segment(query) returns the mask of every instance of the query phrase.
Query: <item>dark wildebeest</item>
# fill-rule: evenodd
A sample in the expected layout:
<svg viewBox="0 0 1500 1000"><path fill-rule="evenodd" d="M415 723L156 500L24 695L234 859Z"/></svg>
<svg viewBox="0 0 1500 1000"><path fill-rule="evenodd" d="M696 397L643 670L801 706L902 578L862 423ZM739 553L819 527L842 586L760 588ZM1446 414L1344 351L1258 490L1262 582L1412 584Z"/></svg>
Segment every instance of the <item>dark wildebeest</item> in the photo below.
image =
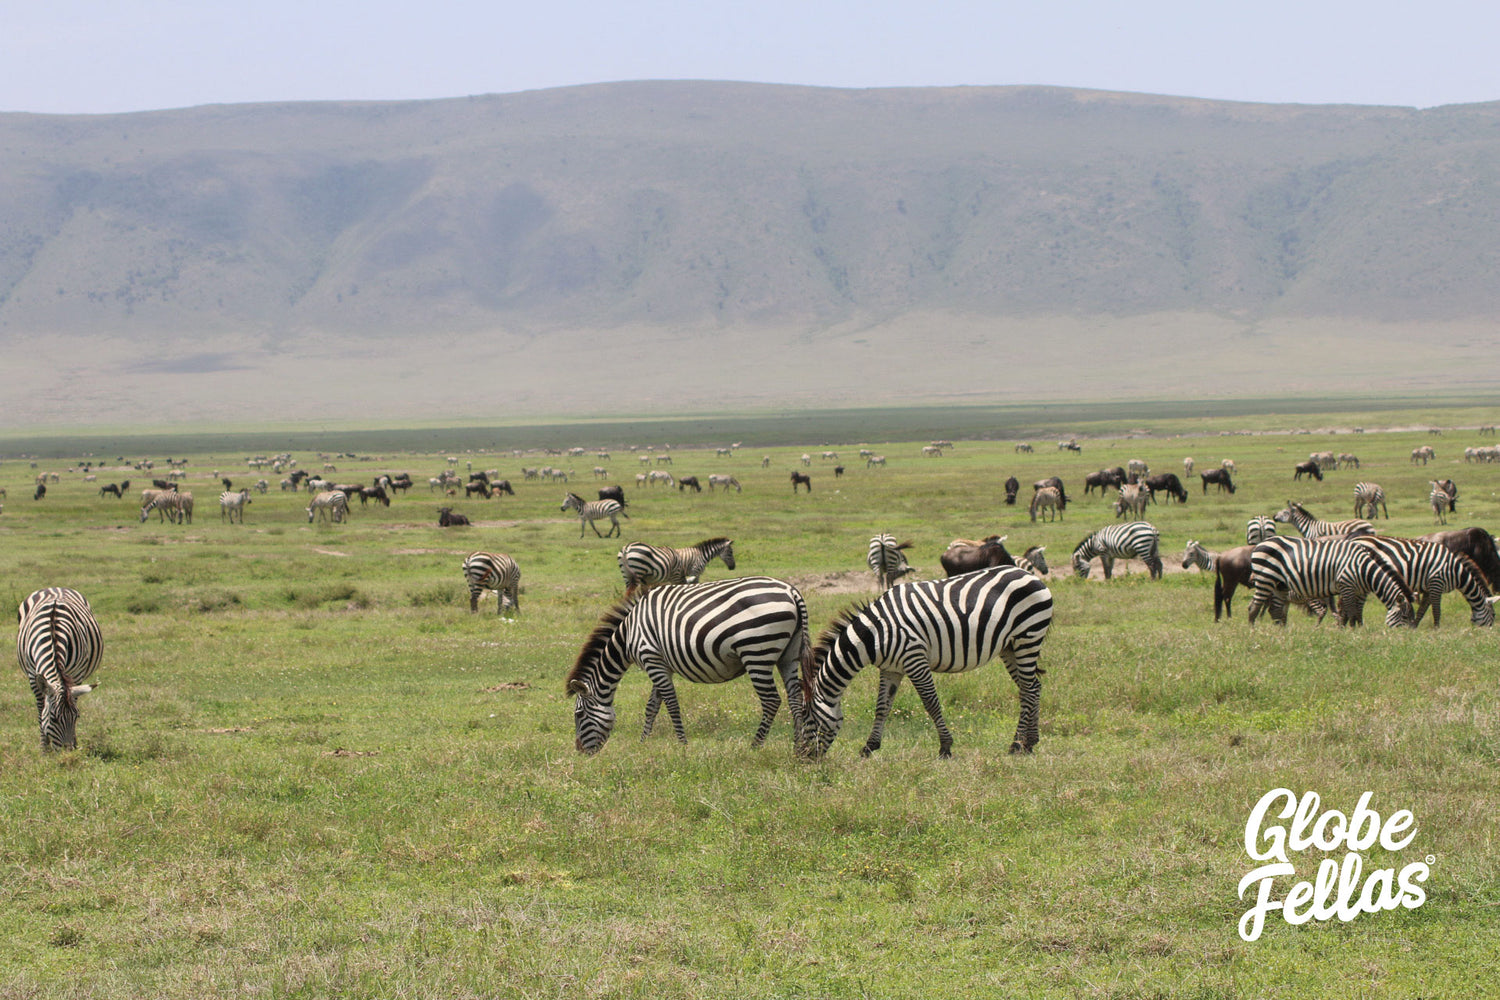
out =
<svg viewBox="0 0 1500 1000"><path fill-rule="evenodd" d="M702 492L702 488L696 476L682 476L677 479L677 484L680 492L690 487L696 492Z"/></svg>
<svg viewBox="0 0 1500 1000"><path fill-rule="evenodd" d="M1034 482L1033 486L1034 492L1044 487L1050 486L1056 488L1059 494L1059 509L1065 510L1068 500L1065 488L1060 477L1055 476Z"/></svg>
<svg viewBox="0 0 1500 1000"><path fill-rule="evenodd" d="M1476 565L1492 592L1500 592L1500 556L1496 550L1494 537L1486 530L1480 527L1465 528L1441 531L1422 536L1417 540L1440 544L1453 553L1468 557Z"/></svg>
<svg viewBox="0 0 1500 1000"><path fill-rule="evenodd" d="M362 506L367 504L371 500L377 500L388 508L390 504L390 499L384 488L380 486L373 486L360 488L358 495Z"/></svg>
<svg viewBox="0 0 1500 1000"><path fill-rule="evenodd" d="M35 488L33 500L39 500L45 497L47 491L44 483L37 483Z"/></svg>
<svg viewBox="0 0 1500 1000"><path fill-rule="evenodd" d="M1096 472L1088 474L1085 478L1085 495L1091 493L1094 488L1099 488L1103 496L1107 489L1116 489L1125 483L1127 477L1125 471L1121 466L1113 469L1101 469Z"/></svg>
<svg viewBox="0 0 1500 1000"><path fill-rule="evenodd" d="M1005 498L1006 505L1015 505L1020 485L1019 481L1016 477L1012 475L1004 482Z"/></svg>
<svg viewBox="0 0 1500 1000"><path fill-rule="evenodd" d="M1215 574L1214 595L1214 607L1215 621L1219 621L1222 613L1225 617L1232 616L1231 601L1236 588L1240 586L1251 587L1251 554L1255 546L1244 545L1221 552L1214 559Z"/></svg>
<svg viewBox="0 0 1500 1000"><path fill-rule="evenodd" d="M491 497L496 496L503 493L514 496L514 491L509 481L504 479L502 479L491 482Z"/></svg>
<svg viewBox="0 0 1500 1000"><path fill-rule="evenodd" d="M438 526L445 527L461 525L470 525L470 521L465 515L458 513L454 513L450 508L444 507L439 509L439 517Z"/></svg>
<svg viewBox="0 0 1500 1000"><path fill-rule="evenodd" d="M840 464L835 466L833 471L836 478L840 477L844 474L845 470L844 466Z"/></svg>
<svg viewBox="0 0 1500 1000"><path fill-rule="evenodd" d="M1221 492L1227 489L1231 495L1235 493L1235 489L1231 475L1227 469L1220 468L1204 473L1199 473L1205 495L1207 487L1210 483L1216 484Z"/></svg>
<svg viewBox="0 0 1500 1000"><path fill-rule="evenodd" d="M602 500L609 499L613 499L620 503L622 507L627 505L622 487L618 485L613 485L600 488L598 491L598 498Z"/></svg>
<svg viewBox="0 0 1500 1000"><path fill-rule="evenodd" d="M489 499L491 495L490 487L486 478L467 482L464 487L466 497L470 497L477 492L482 498Z"/></svg>
<svg viewBox="0 0 1500 1000"><path fill-rule="evenodd" d="M101 487L99 491L99 496L102 497L107 494L114 495L118 500L122 495L121 490L118 485L111 483Z"/></svg>
<svg viewBox="0 0 1500 1000"><path fill-rule="evenodd" d="M797 492L797 488L799 484L804 485L810 494L811 488L811 480L809 475L793 470L790 476L794 494Z"/></svg>
<svg viewBox="0 0 1500 1000"><path fill-rule="evenodd" d="M1015 560L1004 546L1004 536L989 536L980 542L956 539L940 557L940 563L949 576L1000 566L1015 566Z"/></svg>
<svg viewBox="0 0 1500 1000"><path fill-rule="evenodd" d="M225 491L232 491L233 488L231 479L227 477L222 477L221 480Z"/></svg>
<svg viewBox="0 0 1500 1000"><path fill-rule="evenodd" d="M1185 504L1188 500L1188 495L1179 478L1173 473L1168 472L1157 475L1147 476L1144 480L1145 485L1151 489L1151 502L1155 503L1156 494L1161 493L1175 497L1179 503Z"/></svg>
<svg viewBox="0 0 1500 1000"><path fill-rule="evenodd" d="M1320 481L1324 478L1319 463L1310 460L1305 462L1300 463L1295 466L1294 480L1300 480L1304 474L1312 475L1316 480Z"/></svg>

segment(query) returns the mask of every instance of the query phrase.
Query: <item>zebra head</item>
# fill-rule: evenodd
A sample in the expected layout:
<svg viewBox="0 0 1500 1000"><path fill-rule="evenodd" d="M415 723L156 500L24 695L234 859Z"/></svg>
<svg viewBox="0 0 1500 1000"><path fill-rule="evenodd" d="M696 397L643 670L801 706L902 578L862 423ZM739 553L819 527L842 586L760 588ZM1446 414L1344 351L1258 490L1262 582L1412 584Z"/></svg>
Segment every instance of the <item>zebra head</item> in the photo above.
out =
<svg viewBox="0 0 1500 1000"><path fill-rule="evenodd" d="M1024 552L1024 557L1035 567L1037 571L1043 575L1047 575L1050 572L1044 556L1045 550L1045 546L1033 546Z"/></svg>
<svg viewBox="0 0 1500 1000"><path fill-rule="evenodd" d="M587 681L576 678L568 683L567 692L575 696L575 746L578 751L590 755L598 752L607 740L615 724L616 714L613 703L604 701Z"/></svg>
<svg viewBox="0 0 1500 1000"><path fill-rule="evenodd" d="M636 601L626 598L607 611L586 640L575 663L566 676L565 691L575 697L575 746L580 752L591 755L598 752L608 739L617 718L613 700L620 677L628 665L623 639L624 625Z"/></svg>
<svg viewBox="0 0 1500 1000"><path fill-rule="evenodd" d="M1087 579L1090 571L1090 558L1084 555L1079 550L1075 550L1072 556L1072 567L1077 577L1081 579Z"/></svg>
<svg viewBox="0 0 1500 1000"><path fill-rule="evenodd" d="M1188 540L1181 565L1184 570L1195 564L1206 571L1210 568L1210 561L1206 550L1198 540Z"/></svg>
<svg viewBox="0 0 1500 1000"><path fill-rule="evenodd" d="M45 752L56 750L72 750L76 748L76 724L78 716L78 701L85 695L90 693L97 685L69 685L64 677L62 686L48 686L44 689L40 717L41 748Z"/></svg>
<svg viewBox="0 0 1500 1000"><path fill-rule="evenodd" d="M1279 523L1294 523L1294 510L1298 510L1300 506L1293 501L1288 500L1286 507L1272 516L1273 521Z"/></svg>

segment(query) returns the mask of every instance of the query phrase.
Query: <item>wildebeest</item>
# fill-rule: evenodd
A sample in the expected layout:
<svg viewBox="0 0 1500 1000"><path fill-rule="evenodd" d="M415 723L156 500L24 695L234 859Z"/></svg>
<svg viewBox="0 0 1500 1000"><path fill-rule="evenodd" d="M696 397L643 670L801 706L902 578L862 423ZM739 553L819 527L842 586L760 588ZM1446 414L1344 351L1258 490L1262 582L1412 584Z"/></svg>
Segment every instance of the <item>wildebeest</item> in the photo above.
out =
<svg viewBox="0 0 1500 1000"><path fill-rule="evenodd" d="M1123 467L1117 467L1113 469L1101 469L1085 476L1085 495L1091 493L1093 489L1099 488L1102 496L1106 495L1105 490L1110 489L1116 489L1125 483L1127 475Z"/></svg>
<svg viewBox="0 0 1500 1000"><path fill-rule="evenodd" d="M1310 460L1295 465L1294 480L1300 480L1304 474L1312 475L1316 480L1320 481L1324 478L1319 463L1315 461Z"/></svg>
<svg viewBox="0 0 1500 1000"><path fill-rule="evenodd" d="M806 487L808 494L811 490L811 480L809 475L793 470L790 475L790 478L793 488L794 495L797 491L798 484L800 484Z"/></svg>
<svg viewBox="0 0 1500 1000"><path fill-rule="evenodd" d="M622 488L619 484L603 487L598 490L598 498L602 500L608 499L612 499L620 503L622 507L627 505Z"/></svg>
<svg viewBox="0 0 1500 1000"><path fill-rule="evenodd" d="M1214 595L1214 609L1215 621L1220 621L1221 613L1227 617L1232 616L1231 601L1236 588L1240 586L1251 587L1251 555L1255 546L1243 545L1224 551L1213 557L1215 574Z"/></svg>
<svg viewBox="0 0 1500 1000"><path fill-rule="evenodd" d="M464 484L465 497L472 497L476 492L483 498L488 499L491 495L490 487L487 480L475 480Z"/></svg>
<svg viewBox="0 0 1500 1000"><path fill-rule="evenodd" d="M471 525L469 519L463 514L454 512L448 507L439 508L439 517L438 526L445 527L463 525Z"/></svg>
<svg viewBox="0 0 1500 1000"><path fill-rule="evenodd" d="M121 487L115 484L111 483L101 487L99 491L99 496L112 495L118 499L122 497Z"/></svg>
<svg viewBox="0 0 1500 1000"><path fill-rule="evenodd" d="M834 473L836 479L840 477L845 473L845 468L842 464L834 466Z"/></svg>
<svg viewBox="0 0 1500 1000"><path fill-rule="evenodd" d="M690 487L695 492L702 492L702 488L698 479L696 476L682 476L677 478L677 485L680 492Z"/></svg>
<svg viewBox="0 0 1500 1000"><path fill-rule="evenodd" d="M45 497L47 491L45 483L38 482L35 487L33 499L35 500L39 500Z"/></svg>
<svg viewBox="0 0 1500 1000"><path fill-rule="evenodd" d="M1176 474L1169 472L1146 477L1143 482L1152 492L1151 502L1155 503L1155 495L1160 492L1173 497L1180 503L1186 503L1188 499L1188 494Z"/></svg>
<svg viewBox="0 0 1500 1000"><path fill-rule="evenodd" d="M1231 495L1236 492L1229 469L1221 468L1204 473L1200 473L1200 478L1202 482L1203 491L1206 495L1207 487L1210 483L1216 484L1221 492L1227 489Z"/></svg>
<svg viewBox="0 0 1500 1000"><path fill-rule="evenodd" d="M991 535L979 542L963 539L955 539L940 557L940 562L947 574L952 576L998 566L1015 566L1015 560L1003 544L1006 536Z"/></svg>
<svg viewBox="0 0 1500 1000"><path fill-rule="evenodd" d="M367 504L371 500L376 500L386 507L390 507L390 499L384 488L380 486L373 486L371 487L363 487L358 492L360 500L362 506Z"/></svg>
<svg viewBox="0 0 1500 1000"><path fill-rule="evenodd" d="M1418 540L1440 544L1455 554L1466 556L1473 561L1486 580L1492 592L1500 592L1500 554L1497 554L1495 540L1486 529L1479 527L1471 527L1460 529L1452 529L1421 536Z"/></svg>
<svg viewBox="0 0 1500 1000"><path fill-rule="evenodd" d="M1006 505L1015 505L1020 485L1019 481L1013 474L1004 482L1005 500Z"/></svg>

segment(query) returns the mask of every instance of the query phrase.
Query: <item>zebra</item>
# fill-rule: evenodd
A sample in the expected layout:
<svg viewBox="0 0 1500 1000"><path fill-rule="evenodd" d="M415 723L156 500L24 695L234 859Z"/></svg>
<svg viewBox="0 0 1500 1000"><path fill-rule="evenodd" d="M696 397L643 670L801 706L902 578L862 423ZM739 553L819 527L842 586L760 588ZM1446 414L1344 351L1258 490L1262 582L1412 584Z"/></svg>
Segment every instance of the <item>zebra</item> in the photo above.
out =
<svg viewBox="0 0 1500 1000"><path fill-rule="evenodd" d="M158 491L143 491L144 504L140 513L140 521L144 523L152 510L157 511L160 517L178 524L186 522L191 524L192 506L192 492L179 492L175 490L160 490ZM149 499L144 496L148 493L152 494Z"/></svg>
<svg viewBox="0 0 1500 1000"><path fill-rule="evenodd" d="M1430 460L1435 460L1435 450L1430 446L1424 445L1414 449L1411 453L1411 464L1416 464L1419 460L1424 467Z"/></svg>
<svg viewBox="0 0 1500 1000"><path fill-rule="evenodd" d="M568 492L560 509L565 512L571 509L578 512L580 519L580 538L584 537L586 527L591 527L599 538L621 534L620 517L630 518L618 501L611 499L586 501L575 493ZM606 518L612 522L612 528L608 535L601 534L594 522Z"/></svg>
<svg viewBox="0 0 1500 1000"><path fill-rule="evenodd" d="M1375 518L1377 507L1384 512L1386 519L1389 519L1384 490L1377 484L1369 482L1358 482L1354 488L1354 513L1356 517L1363 515L1369 518Z"/></svg>
<svg viewBox="0 0 1500 1000"><path fill-rule="evenodd" d="M161 500L163 496L174 491L150 488L142 490L141 499L140 522L145 523L151 511L157 511L159 518L159 523L164 522L170 513L175 520L175 510L171 500Z"/></svg>
<svg viewBox="0 0 1500 1000"><path fill-rule="evenodd" d="M1195 462L1192 457L1185 457L1183 461L1184 471L1185 477L1192 477Z"/></svg>
<svg viewBox="0 0 1500 1000"><path fill-rule="evenodd" d="M230 524L234 523L236 511L238 512L240 524L243 524L244 512L244 507L250 503L249 489L244 489L240 491L225 491L220 494L219 501L221 509L221 522L227 513Z"/></svg>
<svg viewBox="0 0 1500 1000"><path fill-rule="evenodd" d="M761 747L781 706L774 675L779 672L793 719L793 744L799 755L807 744L810 728L804 703L802 677L812 666L807 607L801 594L790 584L764 577L748 577L705 583L663 586L620 602L606 612L585 643L565 682L566 693L575 697L575 742L578 750L589 755L601 750L615 724L614 698L623 673L633 661L647 671L652 687L646 709L643 738L649 735L662 702L666 704L678 742L687 742L672 674L693 682L719 683L747 674L761 704L761 719L751 745Z"/></svg>
<svg viewBox="0 0 1500 1000"><path fill-rule="evenodd" d="M1151 501L1152 493L1150 487L1143 484L1127 484L1119 488L1115 508L1117 518L1129 512L1131 520L1137 520L1144 519L1146 504Z"/></svg>
<svg viewBox="0 0 1500 1000"><path fill-rule="evenodd" d="M1434 522L1445 525L1447 521L1446 515L1452 498L1446 489L1439 483L1435 481L1430 481L1429 503L1434 513Z"/></svg>
<svg viewBox="0 0 1500 1000"><path fill-rule="evenodd" d="M886 458L883 454L878 454L867 457L867 468L871 468L876 466L885 467L887 463Z"/></svg>
<svg viewBox="0 0 1500 1000"><path fill-rule="evenodd" d="M718 557L730 571L736 568L732 540L725 537L716 537L702 541L696 545L682 548L661 547L639 542L629 543L618 552L617 561L626 586L626 596L631 596L639 589L646 589L662 584L697 583L708 563Z"/></svg>
<svg viewBox="0 0 1500 1000"><path fill-rule="evenodd" d="M347 494L336 490L326 490L316 493L306 511L309 523L313 523L315 518L322 520L327 519L338 524L348 517Z"/></svg>
<svg viewBox="0 0 1500 1000"><path fill-rule="evenodd" d="M738 492L742 492L742 486L735 477L731 475L717 474L710 474L708 477L708 484L710 492L714 491L716 487L722 486L726 494L731 486Z"/></svg>
<svg viewBox="0 0 1500 1000"><path fill-rule="evenodd" d="M1206 573L1215 571L1215 555L1204 547L1199 541L1191 539L1187 541L1181 565L1184 571L1196 564L1200 570Z"/></svg>
<svg viewBox="0 0 1500 1000"><path fill-rule="evenodd" d="M1276 523L1272 518L1261 515L1251 517L1247 522L1246 531L1246 544L1253 545L1277 535Z"/></svg>
<svg viewBox="0 0 1500 1000"><path fill-rule="evenodd" d="M519 614L519 598L520 570L514 559L507 554L478 551L469 555L463 562L463 571L470 593L471 613L477 613L479 600L484 590L497 591L497 614L501 614L508 603L514 614Z"/></svg>
<svg viewBox="0 0 1500 1000"><path fill-rule="evenodd" d="M75 749L78 701L98 686L83 684L99 667L103 652L102 633L85 597L73 589L53 587L33 592L18 608L17 659L25 672L36 700L41 749L44 753L56 749Z"/></svg>
<svg viewBox="0 0 1500 1000"><path fill-rule="evenodd" d="M1099 556L1106 581L1111 578L1115 557L1137 557L1147 565L1152 580L1158 579L1162 575L1163 565L1159 553L1159 531L1147 521L1134 521L1106 526L1084 539L1073 551L1072 563L1076 576L1085 579L1089 576L1089 563L1094 556Z"/></svg>
<svg viewBox="0 0 1500 1000"><path fill-rule="evenodd" d="M1039 578L1048 575L1049 571L1044 555L1046 546L1031 546L1023 555L1015 558L1015 565Z"/></svg>
<svg viewBox="0 0 1500 1000"><path fill-rule="evenodd" d="M1370 534L1374 533L1373 525L1367 520L1355 518L1337 522L1323 521L1313 516L1299 503L1289 500L1286 507L1272 516L1275 522L1292 524L1306 540L1314 540L1328 536Z"/></svg>
<svg viewBox="0 0 1500 1000"><path fill-rule="evenodd" d="M1038 509L1042 511L1044 522L1051 519L1061 520L1064 507L1061 500L1061 493L1055 486L1044 486L1035 491L1029 509L1031 522L1036 522ZM1053 517L1049 519L1046 512L1050 509Z"/></svg>
<svg viewBox="0 0 1500 1000"><path fill-rule="evenodd" d="M1341 625L1359 625L1362 621L1362 607L1367 594L1374 592L1389 610L1386 620L1388 625L1414 625L1409 593L1401 581L1371 548L1351 538L1317 540L1277 537L1258 544L1251 553L1251 584L1254 592L1246 619L1253 625L1258 615L1269 608L1274 623L1286 625L1287 601L1301 599L1311 604L1327 605L1337 598L1337 619Z"/></svg>
<svg viewBox="0 0 1500 1000"><path fill-rule="evenodd" d="M1495 619L1493 602L1499 598L1492 597L1477 566L1467 557L1455 554L1440 544L1412 539L1372 536L1358 536L1357 541L1373 549L1381 560L1393 571L1417 600L1413 624L1418 626L1430 605L1435 629L1440 625L1442 594L1457 588L1470 605L1472 624L1484 627L1492 626Z"/></svg>
<svg viewBox="0 0 1500 1000"><path fill-rule="evenodd" d="M902 577L912 571L903 552L913 544L908 542L898 544L892 535L883 533L870 538L866 562L876 574L878 587L882 591L886 591Z"/></svg>
<svg viewBox="0 0 1500 1000"><path fill-rule="evenodd" d="M874 726L860 753L867 757L881 746L884 727L901 680L909 676L938 732L940 758L950 758L954 739L945 722L932 674L956 673L980 667L999 654L1020 692L1020 716L1010 752L1032 752L1039 739L1040 668L1036 664L1052 620L1053 598L1045 583L1019 567L996 567L931 581L909 582L890 589L870 603L857 605L842 612L819 638L812 654L817 668L805 682L805 693L814 727L812 752L816 757L827 753L843 722L842 699L857 672L870 665L879 670Z"/></svg>

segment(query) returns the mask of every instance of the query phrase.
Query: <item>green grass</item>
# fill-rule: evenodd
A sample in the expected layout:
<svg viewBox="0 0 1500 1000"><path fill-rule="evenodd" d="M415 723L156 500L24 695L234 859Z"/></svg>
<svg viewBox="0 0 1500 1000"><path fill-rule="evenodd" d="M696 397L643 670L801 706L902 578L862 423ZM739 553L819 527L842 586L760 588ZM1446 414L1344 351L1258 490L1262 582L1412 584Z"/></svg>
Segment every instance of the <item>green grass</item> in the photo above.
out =
<svg viewBox="0 0 1500 1000"><path fill-rule="evenodd" d="M304 494L255 495L243 527L219 523L212 468L241 482L260 477L226 458L273 449L211 445L191 456L195 525L139 524L134 502L103 499L74 472L32 502L29 462L0 463L0 616L40 585L69 584L89 595L107 635L101 688L83 702L77 753L40 755L32 699L17 670L0 694L0 996L700 997L1023 996L1139 997L1474 996L1491 991L1500 871L1494 841L1500 737L1494 631L1473 629L1453 594L1440 631L1341 630L1296 616L1286 629L1245 625L1243 593L1229 622L1212 622L1211 581L1196 572L1081 582L1067 573L1067 552L1113 516L1099 499L1078 497L1061 524L1036 524L1000 502L1000 481L1058 474L1080 495L1083 473L1142 457L1159 471L1236 459L1241 491L1150 509L1171 568L1190 536L1217 550L1242 542L1245 518L1298 498L1323 517L1348 517L1356 478L1380 481L1391 498L1389 533L1429 532L1426 480L1450 474L1461 486L1459 523L1494 526L1500 470L1459 461L1468 434L1389 433L1085 440L1082 456L964 440L943 459L919 458L921 438L872 444L891 464L868 472L849 446L810 421L805 445L744 449L731 460L679 447L676 473L734 472L746 491L726 496L634 488L635 457L617 450L609 468L631 497L625 538L684 545L718 533L734 537L739 571L791 579L806 593L815 629L872 588L864 544L878 530L911 540L921 578L940 575L936 557L951 537L1006 533L1011 551L1047 544L1057 622L1043 649L1042 740L1034 756L1006 755L1018 712L1015 688L1000 666L938 681L956 756L939 762L932 725L906 685L875 757L857 756L873 713L874 677L855 680L843 732L824 762L797 762L784 715L760 752L748 747L759 714L747 684L679 685L690 743L638 738L645 678L631 670L619 696L620 724L600 755L578 756L561 678L598 615L621 592L613 539L579 538L576 518L558 513L563 487L521 481L521 465L571 464L581 493L597 460L481 453L471 459L512 479L516 497L456 503L477 525L441 531L424 479L443 467L443 449L341 465L340 480L405 467L423 484L388 508L358 508L348 526L307 525ZM1398 857L1372 850L1365 871L1435 856L1423 907L1293 928L1275 916L1254 944L1236 936L1245 821L1260 795L1276 787L1319 791L1325 807L1350 811L1366 789L1380 813L1412 809L1418 835ZM510 552L523 568L522 614L514 622L469 612L458 565L475 548ZM1292 464L1321 449L1359 453L1364 468L1293 485ZM850 470L839 480L815 457L812 495L791 495L786 470L832 446ZM1161 434L1201 431L1201 422L1163 418ZM1434 466L1411 466L1412 446L1437 446ZM1234 419L1247 429L1285 427L1276 415ZM1371 429L1407 421L1349 412ZM1310 879L1322 852L1292 858ZM150 478L109 468L100 481Z"/></svg>

